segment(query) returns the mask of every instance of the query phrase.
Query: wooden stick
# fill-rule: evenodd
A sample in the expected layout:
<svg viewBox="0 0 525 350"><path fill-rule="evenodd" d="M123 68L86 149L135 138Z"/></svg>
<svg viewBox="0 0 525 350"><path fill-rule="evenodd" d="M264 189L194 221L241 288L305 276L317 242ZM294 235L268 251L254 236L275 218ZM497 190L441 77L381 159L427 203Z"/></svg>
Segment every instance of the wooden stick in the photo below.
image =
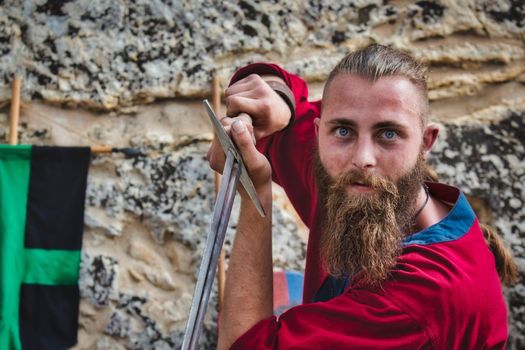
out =
<svg viewBox="0 0 525 350"><path fill-rule="evenodd" d="M111 147L103 145L92 145L91 147L90 145L91 151L92 153L97 154L101 154L110 153L113 151Z"/></svg>
<svg viewBox="0 0 525 350"><path fill-rule="evenodd" d="M216 115L220 115L220 109L221 105L220 96L221 96L220 91L221 90L219 77L218 78L215 74L212 79L212 107ZM217 194L220 186L220 178L221 178L220 174L219 174L215 172L215 194ZM219 268L221 268L221 260L219 260Z"/></svg>
<svg viewBox="0 0 525 350"><path fill-rule="evenodd" d="M226 277L225 262L225 254L224 249L222 249L219 257L217 277L218 283L218 302L219 300L218 309L220 313L223 303L224 293L224 289ZM212 79L212 106L216 114L220 116L220 112L221 100L220 102L221 93L220 80L215 74ZM220 186L220 175L217 173L215 173L215 194L217 194Z"/></svg>
<svg viewBox="0 0 525 350"><path fill-rule="evenodd" d="M224 249L222 249L220 254L218 266L218 271L217 275L218 283L219 304L218 306L219 312L221 311L223 302L224 294L224 288L226 276L225 265L225 256ZM212 81L212 106L216 114L219 115L221 102L220 101L220 81L218 77L214 74ZM215 194L217 194L220 186L221 177L219 173L215 173Z"/></svg>
<svg viewBox="0 0 525 350"><path fill-rule="evenodd" d="M118 153L123 155L127 158L131 158L145 156L147 155L141 151L143 150L137 148L125 147L113 147L102 145L92 145L91 148L91 154L99 154Z"/></svg>
<svg viewBox="0 0 525 350"><path fill-rule="evenodd" d="M12 85L12 96L10 112L10 124L8 136L8 142L10 145L14 145L18 144L18 126L20 114L20 100L21 80L21 76L15 76Z"/></svg>
<svg viewBox="0 0 525 350"><path fill-rule="evenodd" d="M218 115L220 114L221 100L221 92L220 79L215 75L214 74L212 81L212 106L216 114Z"/></svg>

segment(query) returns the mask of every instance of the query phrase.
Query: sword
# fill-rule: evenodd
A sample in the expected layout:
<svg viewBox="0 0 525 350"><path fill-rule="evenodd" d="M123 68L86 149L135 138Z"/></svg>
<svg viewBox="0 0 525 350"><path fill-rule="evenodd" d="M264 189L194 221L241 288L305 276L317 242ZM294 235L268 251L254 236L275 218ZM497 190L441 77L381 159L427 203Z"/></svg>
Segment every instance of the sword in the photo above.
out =
<svg viewBox="0 0 525 350"><path fill-rule="evenodd" d="M239 180L263 218L265 213L251 180L243 163L242 158L237 148L222 126L207 100L203 102L219 141L226 155L226 160L219 192L214 206L212 219L200 267L185 334L181 350L192 350L196 348L202 327L204 317L207 307L211 290L216 273L219 255L223 244Z"/></svg>

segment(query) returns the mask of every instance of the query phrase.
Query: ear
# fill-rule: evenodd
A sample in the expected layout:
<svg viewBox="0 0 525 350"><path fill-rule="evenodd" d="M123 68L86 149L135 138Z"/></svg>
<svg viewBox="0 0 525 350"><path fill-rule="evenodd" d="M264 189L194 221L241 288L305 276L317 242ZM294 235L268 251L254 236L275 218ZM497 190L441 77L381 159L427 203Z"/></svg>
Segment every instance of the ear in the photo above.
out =
<svg viewBox="0 0 525 350"><path fill-rule="evenodd" d="M315 131L316 136L318 139L319 135L319 131L320 121L320 117L319 119L318 117L314 119Z"/></svg>
<svg viewBox="0 0 525 350"><path fill-rule="evenodd" d="M423 146L424 152L423 156L425 160L426 160L429 154L437 139L439 132L439 127L436 125L438 124L430 123L424 127L423 134Z"/></svg>

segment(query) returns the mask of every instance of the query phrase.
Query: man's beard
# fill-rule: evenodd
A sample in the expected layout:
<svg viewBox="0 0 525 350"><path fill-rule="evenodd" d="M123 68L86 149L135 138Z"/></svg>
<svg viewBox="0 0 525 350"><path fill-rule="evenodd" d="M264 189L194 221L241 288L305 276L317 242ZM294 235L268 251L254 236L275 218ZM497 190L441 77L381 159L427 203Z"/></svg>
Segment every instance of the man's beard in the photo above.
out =
<svg viewBox="0 0 525 350"><path fill-rule="evenodd" d="M425 163L421 154L413 168L404 174L395 182L379 176L353 170L343 174L336 179L331 179L324 168L317 153L315 169L319 188L319 198L325 212L321 245L321 256L329 273L335 277L352 276L359 272L363 282L372 285L378 285L388 277L389 270L394 266L402 248L402 239L414 230L417 200L425 175ZM347 194L348 185L357 182L369 186L374 190L372 192Z"/></svg>

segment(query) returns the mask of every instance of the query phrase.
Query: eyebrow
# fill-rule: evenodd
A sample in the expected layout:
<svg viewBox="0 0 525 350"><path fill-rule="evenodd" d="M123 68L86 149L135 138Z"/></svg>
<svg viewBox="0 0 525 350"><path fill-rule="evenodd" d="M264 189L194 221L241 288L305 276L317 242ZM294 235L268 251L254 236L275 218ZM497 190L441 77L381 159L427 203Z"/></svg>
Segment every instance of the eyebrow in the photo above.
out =
<svg viewBox="0 0 525 350"><path fill-rule="evenodd" d="M336 118L327 122L327 124L333 125L344 126L356 127L357 125L354 121L349 119L343 118Z"/></svg>
<svg viewBox="0 0 525 350"><path fill-rule="evenodd" d="M393 121L382 121L384 122L379 122L373 125L373 129L379 130L380 129L390 128L397 129L406 130L407 126L403 124ZM357 128L357 123L356 123L352 120L344 118L336 118L331 120L326 124L341 126L346 126L350 127Z"/></svg>
<svg viewBox="0 0 525 350"><path fill-rule="evenodd" d="M385 129L390 128L395 129L406 130L407 128L407 126L403 124L393 121L383 121L385 122L380 122L374 125L373 128L376 129Z"/></svg>

